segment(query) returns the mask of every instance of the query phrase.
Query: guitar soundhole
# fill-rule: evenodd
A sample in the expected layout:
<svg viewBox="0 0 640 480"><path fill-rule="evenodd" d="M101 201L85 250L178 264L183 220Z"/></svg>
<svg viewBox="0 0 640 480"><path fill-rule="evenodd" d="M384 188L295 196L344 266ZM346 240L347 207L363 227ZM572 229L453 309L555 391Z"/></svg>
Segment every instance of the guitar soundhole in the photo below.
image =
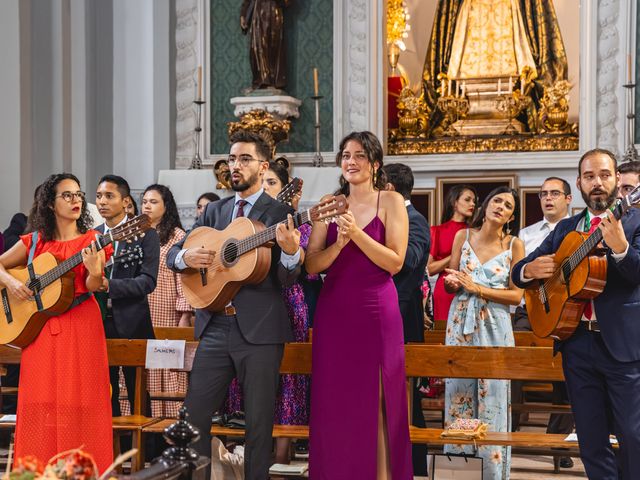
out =
<svg viewBox="0 0 640 480"><path fill-rule="evenodd" d="M232 241L228 241L224 246L222 256L223 262L227 267L230 266L237 261L238 257L238 244Z"/></svg>

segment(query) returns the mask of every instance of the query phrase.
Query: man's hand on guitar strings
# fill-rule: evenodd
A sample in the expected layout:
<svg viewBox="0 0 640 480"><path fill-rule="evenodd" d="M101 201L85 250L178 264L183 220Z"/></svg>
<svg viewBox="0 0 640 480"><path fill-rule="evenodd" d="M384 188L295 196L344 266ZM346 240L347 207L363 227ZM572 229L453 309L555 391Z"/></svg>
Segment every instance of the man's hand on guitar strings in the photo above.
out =
<svg viewBox="0 0 640 480"><path fill-rule="evenodd" d="M606 244L615 254L619 254L625 252L628 246L628 243L625 236L621 221L616 219L611 211L607 211L607 217L601 221L598 227L602 233L603 239Z"/></svg>
<svg viewBox="0 0 640 480"><path fill-rule="evenodd" d="M212 266L214 261L216 251L214 251L203 248L193 248L186 251L183 257L184 262L191 268L201 269L202 268L208 268Z"/></svg>
<svg viewBox="0 0 640 480"><path fill-rule="evenodd" d="M300 243L300 232L295 227L292 216L290 213L287 217L287 222L278 224L276 228L276 240L282 251L288 255L293 255L298 251Z"/></svg>
<svg viewBox="0 0 640 480"><path fill-rule="evenodd" d="M525 279L543 279L550 278L556 269L556 265L554 260L555 254L541 256L530 262L525 265L523 274Z"/></svg>

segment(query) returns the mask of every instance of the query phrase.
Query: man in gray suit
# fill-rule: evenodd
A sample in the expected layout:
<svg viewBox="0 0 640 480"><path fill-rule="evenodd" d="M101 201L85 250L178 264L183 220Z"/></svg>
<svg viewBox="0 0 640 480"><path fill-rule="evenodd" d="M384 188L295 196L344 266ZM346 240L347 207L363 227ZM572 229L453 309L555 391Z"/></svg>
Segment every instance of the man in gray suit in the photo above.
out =
<svg viewBox="0 0 640 480"><path fill-rule="evenodd" d="M195 335L200 341L192 369L185 405L189 412L191 421L201 432L200 440L192 446L202 455L211 457L211 416L221 407L231 381L236 375L243 389L246 423L245 478L249 480L263 480L267 478L271 461L272 429L279 376L279 366L283 355L284 343L293 340L290 324L281 291L283 286L292 284L299 273L300 253L299 244L300 234L294 227L290 207L271 198L262 190L262 179L268 168L271 154L268 146L258 135L242 131L232 135L228 161L231 171L232 187L236 195L209 204L193 227L208 226L223 231L238 216L245 216L269 226L282 222L277 228L277 245L273 246L270 272L261 284L243 286L223 312L196 309ZM179 272L189 268L197 269L210 267L218 253L203 248L183 249L184 240L171 248L167 256L167 267Z"/></svg>

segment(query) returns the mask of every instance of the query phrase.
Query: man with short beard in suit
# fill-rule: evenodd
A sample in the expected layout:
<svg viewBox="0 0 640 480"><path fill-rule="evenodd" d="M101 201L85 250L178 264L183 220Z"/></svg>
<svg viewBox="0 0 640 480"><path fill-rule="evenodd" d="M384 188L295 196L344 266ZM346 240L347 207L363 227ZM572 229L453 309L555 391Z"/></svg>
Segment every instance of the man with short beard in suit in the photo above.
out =
<svg viewBox="0 0 640 480"><path fill-rule="evenodd" d="M192 446L202 455L211 457L211 420L213 413L221 407L232 379L237 377L243 389L246 425L245 464L245 479L250 480L265 480L271 464L272 435L279 370L285 343L293 340L290 323L282 294L282 287L293 283L300 271L300 233L294 228L291 207L271 198L262 188L262 179L269 166L271 150L261 137L250 132L240 131L232 136L228 163L231 170L232 187L236 195L206 205L204 212L193 227L207 226L223 231L236 217L245 216L269 226L278 224L269 273L262 283L244 285L224 310L217 312L201 309L196 310L195 335L200 340L192 368L185 404L192 422L200 431L200 440ZM218 253L201 248L183 249L184 240L171 248L167 256L167 266L177 272L187 269L211 268Z"/></svg>

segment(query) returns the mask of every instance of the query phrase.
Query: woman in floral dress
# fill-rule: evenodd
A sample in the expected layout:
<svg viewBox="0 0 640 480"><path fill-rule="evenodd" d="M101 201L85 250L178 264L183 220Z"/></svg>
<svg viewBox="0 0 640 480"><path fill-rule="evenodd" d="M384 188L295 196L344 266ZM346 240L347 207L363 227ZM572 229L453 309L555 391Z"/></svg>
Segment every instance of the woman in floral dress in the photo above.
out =
<svg viewBox="0 0 640 480"><path fill-rule="evenodd" d="M148 297L153 327L191 327L192 309L185 299L178 274L168 269L165 261L168 250L185 236L179 217L177 207L172 193L166 186L155 184L148 187L144 193L142 203L142 212L150 217L152 227L157 230L160 240L160 262L156 288ZM149 371L148 388L150 392L183 393L187 390L187 376L185 372L175 372L164 369L154 369ZM177 417L178 411L182 403L177 401L163 401L153 400L151 405L153 417Z"/></svg>
<svg viewBox="0 0 640 480"><path fill-rule="evenodd" d="M489 194L478 211L470 228L457 233L453 243L450 267L459 267L447 269L445 288L455 296L450 308L446 334L446 344L461 346L515 346L509 309L509 305L517 305L522 297L522 290L514 286L510 279L511 267L524 257L524 244L516 237L519 223L519 200L516 192L508 187L498 187ZM506 380L472 379L445 379L445 428L457 418L478 418L488 425L488 431L510 432L511 415L510 396L510 382ZM510 447L482 446L476 449L472 446L451 445L444 447L447 453L476 453L484 459L483 466L485 480L508 480L510 470Z"/></svg>

